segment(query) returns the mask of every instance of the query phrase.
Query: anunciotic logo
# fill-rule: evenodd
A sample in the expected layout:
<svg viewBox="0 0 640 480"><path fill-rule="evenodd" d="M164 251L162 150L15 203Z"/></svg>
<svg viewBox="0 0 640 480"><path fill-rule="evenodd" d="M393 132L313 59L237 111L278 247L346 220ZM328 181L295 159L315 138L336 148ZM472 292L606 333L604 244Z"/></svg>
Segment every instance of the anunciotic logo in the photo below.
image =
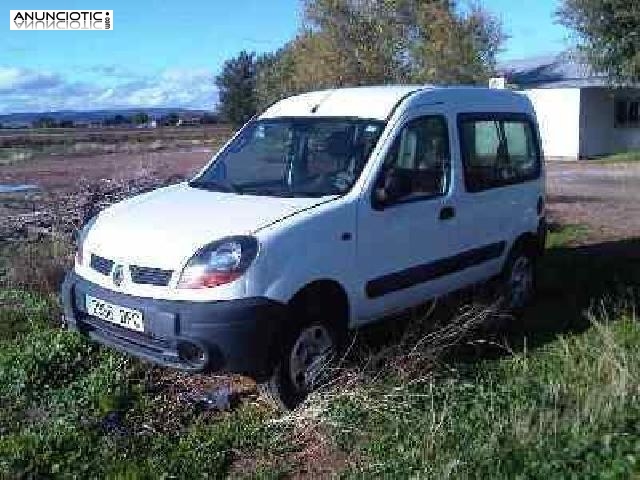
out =
<svg viewBox="0 0 640 480"><path fill-rule="evenodd" d="M113 30L113 10L10 10L10 30Z"/></svg>

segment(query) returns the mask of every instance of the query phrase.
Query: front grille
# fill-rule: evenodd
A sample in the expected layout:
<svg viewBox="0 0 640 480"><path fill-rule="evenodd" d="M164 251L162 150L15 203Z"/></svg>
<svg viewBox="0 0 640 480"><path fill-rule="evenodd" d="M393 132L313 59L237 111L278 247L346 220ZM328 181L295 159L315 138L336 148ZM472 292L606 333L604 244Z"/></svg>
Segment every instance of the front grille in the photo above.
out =
<svg viewBox="0 0 640 480"><path fill-rule="evenodd" d="M91 268L103 275L109 275L112 270L114 262L113 261L99 256L91 253L91 257L90 264Z"/></svg>
<svg viewBox="0 0 640 480"><path fill-rule="evenodd" d="M132 281L137 284L143 284L159 286L166 286L169 284L173 271L156 268L133 266L130 267L130 272Z"/></svg>

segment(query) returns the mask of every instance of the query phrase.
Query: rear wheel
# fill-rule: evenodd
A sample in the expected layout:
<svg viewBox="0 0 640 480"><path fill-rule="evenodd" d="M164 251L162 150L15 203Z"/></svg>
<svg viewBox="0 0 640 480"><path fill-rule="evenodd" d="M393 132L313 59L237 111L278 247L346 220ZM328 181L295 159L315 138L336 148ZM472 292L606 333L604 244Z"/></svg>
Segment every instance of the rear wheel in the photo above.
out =
<svg viewBox="0 0 640 480"><path fill-rule="evenodd" d="M507 261L503 274L503 288L504 306L509 312L517 314L522 312L531 302L535 296L536 282L536 256L524 248L518 248L512 252Z"/></svg>

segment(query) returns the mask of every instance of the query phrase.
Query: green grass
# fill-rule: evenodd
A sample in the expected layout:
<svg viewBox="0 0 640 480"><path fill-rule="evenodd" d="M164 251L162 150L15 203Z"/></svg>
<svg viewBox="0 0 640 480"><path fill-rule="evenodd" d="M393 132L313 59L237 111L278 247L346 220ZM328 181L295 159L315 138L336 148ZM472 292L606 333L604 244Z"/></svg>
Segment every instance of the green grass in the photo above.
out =
<svg viewBox="0 0 640 480"><path fill-rule="evenodd" d="M589 231L588 227L581 225L559 225L553 224L549 227L550 233L548 237L546 246L549 251L557 248L561 248L578 244L584 241L588 237Z"/></svg>
<svg viewBox="0 0 640 480"><path fill-rule="evenodd" d="M138 478L159 478L165 475L173 475L178 478L194 478L207 474L214 479L223 475L237 454L243 450L258 451L269 447L276 451L269 425L265 421L271 413L256 406L247 405L234 412L223 414L212 420L203 416L193 407L186 406L165 414L175 423L175 430L151 434L142 426L157 423L159 413L176 405L165 405L165 398L152 394L153 387L145 375L147 367L124 356L93 346L78 335L55 328L48 318L53 306L48 299L17 291L2 291L0 295L0 323L3 327L0 339L0 478L28 476L40 478L49 476L91 478L113 477ZM103 424L106 413L120 415L123 432L106 430Z"/></svg>
<svg viewBox="0 0 640 480"><path fill-rule="evenodd" d="M635 162L640 161L640 151L631 151L622 153L615 154L593 160L594 163L611 164Z"/></svg>
<svg viewBox="0 0 640 480"><path fill-rule="evenodd" d="M547 256L541 265L540 298L524 318L500 331L477 334L425 368L410 367L415 358L384 354L390 340L361 349L379 357L376 368L363 369L362 359L350 361L338 389L322 392L296 413L274 422L275 413L252 401L231 412L212 415L190 404L176 402L154 382L157 377L148 365L91 344L76 334L57 328L58 306L54 298L17 289L0 289L0 478L222 478L230 474L252 478L281 478L317 462L345 478L630 478L640 475L640 325L637 315L640 296L640 265L634 260L607 255L592 247L574 247L589 233L582 227L556 228L549 238ZM300 455L309 446L324 450L325 457ZM409 326L419 332L433 328L416 321ZM628 240L617 247L636 247L638 241ZM114 429L104 419L115 416L118 420ZM428 357L430 344L417 352Z"/></svg>
<svg viewBox="0 0 640 480"><path fill-rule="evenodd" d="M376 384L363 386L358 394L338 395L328 407L327 420L340 436L339 444L359 460L349 467L346 477L433 478L627 478L640 471L640 356L637 347L640 337L638 319L625 316L612 323L604 319L582 336L563 336L533 352L522 352L507 359L484 361L472 365L458 364L411 386L393 376Z"/></svg>

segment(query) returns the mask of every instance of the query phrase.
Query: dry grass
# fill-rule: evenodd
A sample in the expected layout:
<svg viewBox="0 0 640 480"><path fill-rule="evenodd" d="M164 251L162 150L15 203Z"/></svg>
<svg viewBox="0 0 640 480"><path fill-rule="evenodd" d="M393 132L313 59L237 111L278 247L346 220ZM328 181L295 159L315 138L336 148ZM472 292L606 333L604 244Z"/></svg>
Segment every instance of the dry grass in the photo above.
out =
<svg viewBox="0 0 640 480"><path fill-rule="evenodd" d="M66 272L72 264L74 252L73 247L65 236L48 235L38 241L14 243L0 247L2 252L2 259L0 263L0 286L38 292L48 294L57 295Z"/></svg>
<svg viewBox="0 0 640 480"><path fill-rule="evenodd" d="M512 478L527 461L532 472L544 471L536 464L538 455L557 457L556 471L616 471L606 453L595 459L592 467L571 455L581 456L580 443L598 442L601 435L612 435L623 443L622 449L634 447L632 430L624 426L625 406L640 405L640 357L632 343L640 339L639 319L637 315L638 293L631 289L626 296L601 301L584 313L592 327L584 336L561 336L552 344L536 350L513 350L506 341L498 341L488 333L497 320L504 321L496 303L462 308L452 322L420 335L426 318L414 319L402 336L402 341L352 363L346 358L333 380L315 393L297 410L272 421L299 445L299 453L288 458L303 471L312 471L325 456L334 459L333 467L323 463L325 474L349 473L355 476L415 476L433 478ZM481 361L470 369L467 362L458 363L451 355L461 347L491 346L503 354L504 360ZM630 410L629 414L638 421L636 410ZM632 467L622 462L625 473Z"/></svg>

